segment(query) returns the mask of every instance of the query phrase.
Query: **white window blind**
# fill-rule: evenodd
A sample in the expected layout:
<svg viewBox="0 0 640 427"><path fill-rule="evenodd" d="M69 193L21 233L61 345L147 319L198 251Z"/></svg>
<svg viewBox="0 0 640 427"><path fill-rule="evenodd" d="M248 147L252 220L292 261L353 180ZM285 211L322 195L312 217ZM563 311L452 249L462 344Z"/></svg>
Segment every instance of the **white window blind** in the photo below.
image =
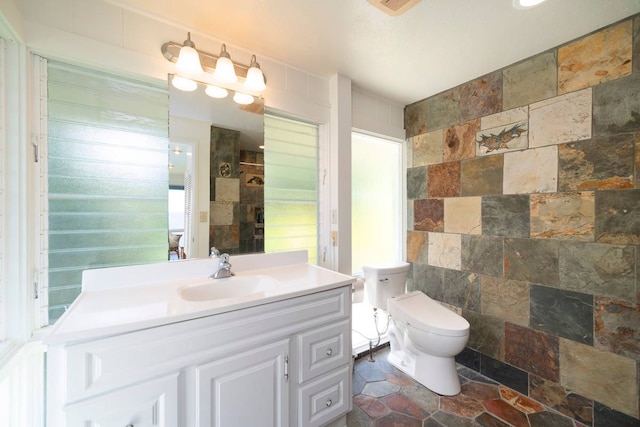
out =
<svg viewBox="0 0 640 427"><path fill-rule="evenodd" d="M57 320L81 291L81 272L86 269L166 261L168 257L168 91L165 85L160 86L56 62L48 61L48 145L47 149L48 175L47 185L48 197L48 312L50 324Z"/></svg>
<svg viewBox="0 0 640 427"><path fill-rule="evenodd" d="M5 41L0 38L0 268L0 341L4 340L6 336L5 306L6 302L6 286L4 274L5 270L5 258L4 249L6 246L4 229L5 217L4 209L6 189L5 188L5 154L6 146L5 113L5 72Z"/></svg>
<svg viewBox="0 0 640 427"><path fill-rule="evenodd" d="M274 252L307 249L310 263L317 264L318 256L318 126L270 115L265 115L264 123L265 131L265 184L264 188L265 210L265 252Z"/></svg>

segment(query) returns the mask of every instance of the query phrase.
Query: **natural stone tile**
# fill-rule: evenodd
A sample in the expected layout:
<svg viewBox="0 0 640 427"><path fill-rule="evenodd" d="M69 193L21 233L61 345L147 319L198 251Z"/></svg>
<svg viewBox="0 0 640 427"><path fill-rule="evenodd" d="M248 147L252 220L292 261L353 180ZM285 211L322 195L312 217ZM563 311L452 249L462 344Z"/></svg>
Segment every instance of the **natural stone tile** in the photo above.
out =
<svg viewBox="0 0 640 427"><path fill-rule="evenodd" d="M504 401L500 399L492 399L494 400L485 401L484 405L488 412L503 420L516 427L530 427L526 415Z"/></svg>
<svg viewBox="0 0 640 427"><path fill-rule="evenodd" d="M528 372L549 380L557 382L559 379L559 342L556 336L551 335L507 322L505 325L505 361L508 363L523 369Z"/></svg>
<svg viewBox="0 0 640 427"><path fill-rule="evenodd" d="M532 148L582 140L591 138L592 114L592 89L588 88L580 91L567 94L535 103L529 106L529 147Z"/></svg>
<svg viewBox="0 0 640 427"><path fill-rule="evenodd" d="M216 178L216 195L215 202L239 202L240 198L239 199L240 180L237 178Z"/></svg>
<svg viewBox="0 0 640 427"><path fill-rule="evenodd" d="M461 121L465 122L502 111L502 71L497 71L490 74L466 83L460 87L460 113Z"/></svg>
<svg viewBox="0 0 640 427"><path fill-rule="evenodd" d="M491 196L482 198L481 207L482 234L486 235L512 237L529 237L530 233L530 207L528 195L507 195L505 196Z"/></svg>
<svg viewBox="0 0 640 427"><path fill-rule="evenodd" d="M532 194L530 198L530 208L531 212L530 225L530 237L535 238L550 238L563 240L594 241L595 215L595 195L593 191L584 191L576 193Z"/></svg>
<svg viewBox="0 0 640 427"><path fill-rule="evenodd" d="M635 360L601 350L566 339L560 339L560 368L561 384L574 391L584 396L595 400L626 414L637 414L638 408L638 377Z"/></svg>
<svg viewBox="0 0 640 427"><path fill-rule="evenodd" d="M634 188L634 136L631 134L597 138L573 143L559 145L559 181L558 186L560 191Z"/></svg>
<svg viewBox="0 0 640 427"><path fill-rule="evenodd" d="M413 263L418 262L416 263L427 264L428 258L427 259L428 250L427 239L428 235L426 232L416 231L407 231L407 261Z"/></svg>
<svg viewBox="0 0 640 427"><path fill-rule="evenodd" d="M634 20L633 39L633 73L640 73L640 16L636 16Z"/></svg>
<svg viewBox="0 0 640 427"><path fill-rule="evenodd" d="M557 286L559 273L558 260L559 242L554 240L542 240L518 239L506 238L504 244L504 276L508 279L518 280L542 284L549 286Z"/></svg>
<svg viewBox="0 0 640 427"><path fill-rule="evenodd" d="M595 210L596 214L596 241L601 243L624 244L640 244L640 189L630 189L628 190L618 190L598 191L596 194Z"/></svg>
<svg viewBox="0 0 640 427"><path fill-rule="evenodd" d="M405 121L405 126L406 137L409 138L422 134L426 132L427 114L427 100L422 100L406 106L404 115Z"/></svg>
<svg viewBox="0 0 640 427"><path fill-rule="evenodd" d="M376 365L369 363L358 363L355 367L355 372L364 379L367 383L376 382L384 382L386 379L386 374L382 371L378 369Z"/></svg>
<svg viewBox="0 0 640 427"><path fill-rule="evenodd" d="M377 381L373 382L369 382L363 387L362 394L374 397L381 397L389 395L398 392L402 386L396 384L390 383L386 381Z"/></svg>
<svg viewBox="0 0 640 427"><path fill-rule="evenodd" d="M386 372L386 381L392 383L396 385L405 386L413 384L414 382L411 377L408 376L396 369L390 372Z"/></svg>
<svg viewBox="0 0 640 427"><path fill-rule="evenodd" d="M393 411L416 418L420 420L426 418L429 414L420 407L421 406L404 395L397 393L392 395L387 396L382 399L383 403Z"/></svg>
<svg viewBox="0 0 640 427"><path fill-rule="evenodd" d="M526 282L522 282L513 280L506 280L502 278L486 276L482 276L480 285L481 299L481 310L482 314L496 317L508 322L524 326L528 326L529 322L529 311L530 307L529 294L529 286Z"/></svg>
<svg viewBox="0 0 640 427"><path fill-rule="evenodd" d="M362 394L353 397L353 404L358 407L362 410L368 415L372 418L379 418L389 413L390 411L380 400L370 396Z"/></svg>
<svg viewBox="0 0 640 427"><path fill-rule="evenodd" d="M574 427L573 421L561 415L549 411L545 411L527 415L531 427L546 427L550 426L557 427Z"/></svg>
<svg viewBox="0 0 640 427"><path fill-rule="evenodd" d="M220 226L227 225L233 225L234 214L234 204L231 202L210 202L210 225Z"/></svg>
<svg viewBox="0 0 640 427"><path fill-rule="evenodd" d="M591 426L593 422L593 401L568 390L556 382L549 381L534 375L530 375L530 397L543 404L559 412L580 422Z"/></svg>
<svg viewBox="0 0 640 427"><path fill-rule="evenodd" d="M400 392L406 396L410 399L416 402L420 402L421 407L428 412L432 413L438 410L439 404L439 396L435 393L423 386L419 384L414 383L411 385L403 386Z"/></svg>
<svg viewBox="0 0 640 427"><path fill-rule="evenodd" d="M638 427L640 423L638 416L631 417L595 401L594 406L594 426L601 427Z"/></svg>
<svg viewBox="0 0 640 427"><path fill-rule="evenodd" d="M496 317L482 314L469 310L463 310L463 316L470 324L470 329L468 347L481 353L481 362L484 355L488 355L495 359L504 359L504 321ZM489 373L485 372L480 373L495 379L492 375L488 375L493 371L489 371Z"/></svg>
<svg viewBox="0 0 640 427"><path fill-rule="evenodd" d="M428 193L429 197L456 197L460 196L460 162L452 162L434 165L430 165L428 169Z"/></svg>
<svg viewBox="0 0 640 427"><path fill-rule="evenodd" d="M635 186L636 188L640 188L640 132L639 132L635 134Z"/></svg>
<svg viewBox="0 0 640 427"><path fill-rule="evenodd" d="M475 138L478 145L476 150L477 156L482 156L490 154L497 154L507 151L519 150L528 148L528 107L521 107L509 110L481 118L481 128L476 134Z"/></svg>
<svg viewBox="0 0 640 427"><path fill-rule="evenodd" d="M408 198L406 202L407 206L407 227L410 231L414 229L414 200Z"/></svg>
<svg viewBox="0 0 640 427"><path fill-rule="evenodd" d="M501 397L513 406L526 414L530 414L544 411L545 409L542 405L527 397L519 393L502 386L499 387Z"/></svg>
<svg viewBox="0 0 640 427"><path fill-rule="evenodd" d="M440 398L440 410L463 417L469 418L473 418L484 412L484 408L482 404L474 399L462 394L460 394L454 397L444 396Z"/></svg>
<svg viewBox="0 0 640 427"><path fill-rule="evenodd" d="M465 160L461 162L461 196L474 196L497 195L502 194L503 186L503 165L504 157L501 155L493 155L495 156L480 157Z"/></svg>
<svg viewBox="0 0 640 427"><path fill-rule="evenodd" d="M619 24L580 39L572 43L563 46L558 49L558 64L559 68L558 81L558 93L565 93L570 92L611 80L630 74L632 67L632 21L628 20Z"/></svg>
<svg viewBox="0 0 640 427"><path fill-rule="evenodd" d="M498 277L503 277L503 240L499 238L487 236L462 235L462 270L480 274Z"/></svg>
<svg viewBox="0 0 640 427"><path fill-rule="evenodd" d="M558 146L550 146L546 147L505 153L504 158L504 170L503 193L508 194L557 192L558 161Z"/></svg>
<svg viewBox="0 0 640 427"><path fill-rule="evenodd" d="M347 425L350 427L374 427L374 422L366 413L366 412L361 409L356 405L354 405L352 410L347 414Z"/></svg>
<svg viewBox="0 0 640 427"><path fill-rule="evenodd" d="M428 236L428 265L458 270L461 270L461 236L457 234L438 233L430 232Z"/></svg>
<svg viewBox="0 0 640 427"><path fill-rule="evenodd" d="M462 394L471 398L478 401L481 401L498 398L500 397L499 387L491 384L482 383L474 381L469 381L461 386L461 394Z"/></svg>
<svg viewBox="0 0 640 427"><path fill-rule="evenodd" d="M413 154L412 161L412 167L443 163L443 130L439 129L431 132L415 136L410 140Z"/></svg>
<svg viewBox="0 0 640 427"><path fill-rule="evenodd" d="M631 133L640 131L640 73L636 73L629 76L593 87L593 132L595 136L610 135L614 135L622 133Z"/></svg>
<svg viewBox="0 0 640 427"><path fill-rule="evenodd" d="M448 198L444 199L444 231L448 233L473 234L480 234L482 230L481 219L481 197L458 197L454 198Z"/></svg>
<svg viewBox="0 0 640 427"><path fill-rule="evenodd" d="M593 310L593 296L579 293L535 285L530 286L530 324L532 328L575 341L581 343L592 345L594 341L593 332L594 319Z"/></svg>
<svg viewBox="0 0 640 427"><path fill-rule="evenodd" d="M427 199L427 166L423 166L419 167L407 168L407 198L412 199Z"/></svg>
<svg viewBox="0 0 640 427"><path fill-rule="evenodd" d="M460 123L460 88L454 88L441 93L427 99L427 114L428 118L427 125L427 131L440 129Z"/></svg>
<svg viewBox="0 0 640 427"><path fill-rule="evenodd" d="M557 95L557 65L556 50L540 54L526 60L503 70L503 108L507 110L515 107L522 106L553 97Z"/></svg>
<svg viewBox="0 0 640 427"><path fill-rule="evenodd" d="M421 199L414 201L414 230L419 231L444 231L444 199Z"/></svg>
<svg viewBox="0 0 640 427"><path fill-rule="evenodd" d="M636 304L626 301L614 300L610 298L595 296L595 347L601 349L618 354L640 361L640 321L640 304Z"/></svg>
<svg viewBox="0 0 640 427"><path fill-rule="evenodd" d="M595 295L606 296L631 301L635 300L635 288L636 254L637 248L630 246L615 245L592 243L582 243L562 242L559 248L559 288Z"/></svg>
<svg viewBox="0 0 640 427"><path fill-rule="evenodd" d="M424 427L475 427L473 420L468 418L459 416L442 411L438 411L432 415L432 418L427 419L424 423ZM396 427L402 426L402 424L398 424Z"/></svg>
<svg viewBox="0 0 640 427"><path fill-rule="evenodd" d="M480 312L480 276L473 273L469 273L453 270L444 270L444 280L446 284L442 301L457 307Z"/></svg>
<svg viewBox="0 0 640 427"><path fill-rule="evenodd" d="M468 158L472 158L476 156L475 143L476 133L480 128L480 119L457 125L450 127L444 130L444 143L443 147L444 153L444 162L448 162L462 160Z"/></svg>
<svg viewBox="0 0 640 427"><path fill-rule="evenodd" d="M427 265L419 264L413 264L413 275L411 287L409 287L410 291L418 290L423 292L432 298L439 301L443 300L444 290L444 269Z"/></svg>
<svg viewBox="0 0 640 427"><path fill-rule="evenodd" d="M481 372L482 374L499 382L501 385L509 387L523 394L527 394L528 390L528 373L518 368L505 363L483 354L481 357Z"/></svg>
<svg viewBox="0 0 640 427"><path fill-rule="evenodd" d="M479 425L483 427L510 427L510 425L504 422L492 415L486 412L485 412L476 417L475 422Z"/></svg>

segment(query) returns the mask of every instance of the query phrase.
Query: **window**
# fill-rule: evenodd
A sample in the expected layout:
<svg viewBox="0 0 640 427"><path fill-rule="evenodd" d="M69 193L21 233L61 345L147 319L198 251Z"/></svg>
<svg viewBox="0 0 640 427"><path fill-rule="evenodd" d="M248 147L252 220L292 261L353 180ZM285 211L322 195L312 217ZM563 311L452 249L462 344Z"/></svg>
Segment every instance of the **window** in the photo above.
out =
<svg viewBox="0 0 640 427"><path fill-rule="evenodd" d="M82 271L86 269L167 261L168 245L168 93L167 88L51 61L47 68L48 95L47 106L47 206L48 215L43 226L48 236L48 308L49 324L55 322L80 293Z"/></svg>
<svg viewBox="0 0 640 427"><path fill-rule="evenodd" d="M308 250L309 262L316 265L318 261L318 126L269 115L265 115L264 121L265 131L265 183L264 187L265 209L264 219L265 227L265 252L277 252L291 250Z"/></svg>
<svg viewBox="0 0 640 427"><path fill-rule="evenodd" d="M403 210L402 184L402 143L353 132L352 138L352 273L360 273L363 265L396 261L402 257L402 216Z"/></svg>

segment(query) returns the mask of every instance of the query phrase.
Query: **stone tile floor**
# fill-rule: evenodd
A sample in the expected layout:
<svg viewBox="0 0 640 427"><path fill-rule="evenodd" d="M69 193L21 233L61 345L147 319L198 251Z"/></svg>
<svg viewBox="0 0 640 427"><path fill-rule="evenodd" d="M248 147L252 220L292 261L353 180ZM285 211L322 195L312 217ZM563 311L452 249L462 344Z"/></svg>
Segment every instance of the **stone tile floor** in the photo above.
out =
<svg viewBox="0 0 640 427"><path fill-rule="evenodd" d="M524 427L582 427L584 425L552 411L535 401L493 381L466 367L459 365L458 371L462 389L460 394L452 397L439 395L429 390L388 363L386 359L389 351L388 345L374 353L374 362L370 362L367 355L355 360L353 376L353 409L347 416L347 427Z"/></svg>

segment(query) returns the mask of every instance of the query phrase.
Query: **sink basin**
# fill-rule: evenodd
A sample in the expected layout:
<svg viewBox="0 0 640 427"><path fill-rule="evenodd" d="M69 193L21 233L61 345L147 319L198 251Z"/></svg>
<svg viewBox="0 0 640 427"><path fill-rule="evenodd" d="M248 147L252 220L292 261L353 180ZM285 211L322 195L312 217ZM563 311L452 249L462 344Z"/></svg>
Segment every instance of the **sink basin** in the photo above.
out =
<svg viewBox="0 0 640 427"><path fill-rule="evenodd" d="M205 282L196 283L179 289L180 296L185 300L194 302L226 299L244 297L254 299L263 296L265 292L273 290L277 287L277 281L269 276L259 275L252 275L250 276L233 276L228 278L216 279L209 279Z"/></svg>

